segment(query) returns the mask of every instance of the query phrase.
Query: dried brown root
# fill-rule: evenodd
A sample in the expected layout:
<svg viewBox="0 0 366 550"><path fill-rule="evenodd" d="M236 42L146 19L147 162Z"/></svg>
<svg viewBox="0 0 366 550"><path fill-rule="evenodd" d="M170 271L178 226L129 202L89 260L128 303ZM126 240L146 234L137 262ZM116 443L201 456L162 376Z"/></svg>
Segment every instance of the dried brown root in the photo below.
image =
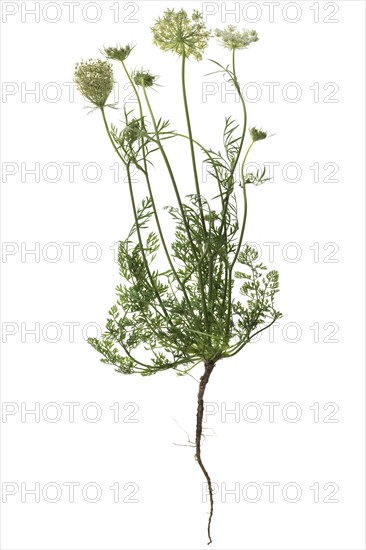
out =
<svg viewBox="0 0 366 550"><path fill-rule="evenodd" d="M201 449L202 429L204 406L204 395L206 387L215 364L214 362L210 361L204 363L205 369L204 373L200 379L198 397L197 417L196 426L196 437L195 442L196 452L195 457L207 481L209 491L210 503L210 512L207 530L208 534L209 544L212 542L211 533L211 524L214 506L212 484L211 479L201 459Z"/></svg>

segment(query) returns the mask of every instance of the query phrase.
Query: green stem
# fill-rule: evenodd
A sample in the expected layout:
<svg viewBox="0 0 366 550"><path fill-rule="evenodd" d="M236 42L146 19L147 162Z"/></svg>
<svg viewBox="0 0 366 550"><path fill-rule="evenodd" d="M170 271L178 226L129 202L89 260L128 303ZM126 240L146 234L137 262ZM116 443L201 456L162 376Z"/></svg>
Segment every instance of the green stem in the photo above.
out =
<svg viewBox="0 0 366 550"><path fill-rule="evenodd" d="M229 172L228 181L228 185L230 185L230 181L232 180L234 173L240 158L244 142L246 132L247 124L247 116L246 107L245 103L236 74L235 61L235 49L233 49L232 56L232 65L233 69L232 74L232 78L234 86L238 93L242 107L243 113L243 128L237 154L234 162ZM224 221L226 219L226 215L230 197L230 193L228 191L226 198L223 219L220 229L220 234L222 233ZM231 76L229 72L229 76Z"/></svg>
<svg viewBox="0 0 366 550"><path fill-rule="evenodd" d="M234 162L231 168L228 179L229 187L239 161L244 143L247 125L247 112L245 103L236 74L235 55L235 48L232 52L233 84L239 96L243 112L243 128L237 154ZM228 296L228 313L226 327L226 336L229 340L231 310L232 306L231 302L232 290L232 267L228 267L227 263L224 270L226 270L225 277L225 289L223 307ZM220 235L224 229L226 235L226 217L230 198L230 194L228 191L225 201L225 205L223 211L222 221L219 233ZM245 207L245 213L246 211L246 205Z"/></svg>
<svg viewBox="0 0 366 550"><path fill-rule="evenodd" d="M232 305L232 273L241 248L245 230L247 217L247 201L246 184L243 176L242 180L244 209L242 226L236 252L232 261L229 267L228 280L228 308L226 328L226 335L229 339L230 326L230 322ZM253 140L247 151L242 164L242 176L244 173L244 168L247 157L254 142Z"/></svg>
<svg viewBox="0 0 366 550"><path fill-rule="evenodd" d="M185 74L186 56L183 52L182 59L182 83L183 99L188 132L189 139L192 164L195 183L196 191L198 197L198 201L200 212L201 221L203 229L205 236L207 236L207 233L202 204L201 195L198 177L193 140L190 117L189 113L185 78Z"/></svg>
<svg viewBox="0 0 366 550"><path fill-rule="evenodd" d="M247 122L247 116L246 107L245 103L244 98L240 89L240 86L236 76L235 61L235 48L232 55L232 60L234 80L234 85L238 93L242 107L243 111L243 129L239 147L238 152L236 159L232 168L231 174L234 173L240 157L244 142L246 132Z"/></svg>
<svg viewBox="0 0 366 550"><path fill-rule="evenodd" d="M246 160L251 149L255 141L252 141L247 151L242 164L242 171L241 169L242 175L243 196L244 208L243 221L239 240L236 252L234 258L230 267L231 272L233 268L239 254L241 247L245 230L247 215L247 203L246 184L244 180L244 169Z"/></svg>
<svg viewBox="0 0 366 550"><path fill-rule="evenodd" d="M106 117L104 108L102 106L101 111L103 120L106 131L113 148L114 148L115 151L121 159L124 165L126 164L124 160L120 154L117 147L111 135Z"/></svg>

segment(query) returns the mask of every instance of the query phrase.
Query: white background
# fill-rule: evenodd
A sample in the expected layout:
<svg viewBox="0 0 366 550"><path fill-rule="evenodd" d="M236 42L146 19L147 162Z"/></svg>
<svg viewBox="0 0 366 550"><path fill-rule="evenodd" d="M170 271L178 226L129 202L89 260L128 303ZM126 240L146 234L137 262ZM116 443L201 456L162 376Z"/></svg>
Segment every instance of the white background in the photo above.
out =
<svg viewBox="0 0 366 550"><path fill-rule="evenodd" d="M197 385L195 379L167 372L151 377L123 376L99 362L99 356L84 340L95 333L90 323L103 327L120 278L111 245L126 236L132 221L126 182L114 182L114 157L98 112L87 116L82 97L69 95L75 61L100 56L99 47L132 41L138 44L128 61L129 67L144 66L160 76L161 88L150 96L157 114L172 121L172 128L185 131L180 95L179 60L152 47L149 27L171 2L120 3L92 2L76 2L74 23L69 21L69 8L65 2L2 2L2 135L3 139L2 230L3 249L2 490L15 489L2 506L1 544L3 549L205 549L208 504L202 501L202 474L194 460L194 449L183 446L194 437ZM276 134L270 139L255 145L251 161L280 163L273 182L250 190L246 240L259 244L264 264L279 270L281 290L276 303L284 315L270 342L268 332L234 358L218 363L205 394L214 413L207 418L203 458L219 491L215 496L212 549L364 549L364 314L364 215L363 132L364 2L325 2L280 2L271 21L268 3L239 2L203 4L210 29L232 23L257 30L261 39L237 57L240 83L247 86L249 122ZM203 76L211 71L210 56L228 64L230 54L212 42L203 62L188 64L188 87L195 138L218 149L225 114L240 118L239 106L220 75ZM187 142L176 142L168 148L182 189L193 192ZM156 159L153 185L162 206L173 201L163 165ZM87 502L81 492L86 483L96 483L102 492L98 503ZM42 496L42 489L49 482L63 490L59 502L50 503L54 489ZM282 492L287 483L297 484L302 492L298 502L288 502L294 495L290 486L287 501ZM119 66L114 67L122 101L129 93ZM93 170L81 173L87 163L98 163L101 173L100 180L92 183ZM30 494L22 496L21 483L27 490L40 483L40 503ZM138 484L137 503L122 502L132 491L126 483ZM263 492L255 504L251 490L243 497L248 482ZM114 503L111 486L118 482L121 488L120 503ZM97 243L103 253L99 261L94 262L91 242ZM175 7L202 8L201 2L174 2ZM96 409L85 405L94 401L102 415L98 422L90 421ZM67 482L80 483L70 504ZM20 411L40 406L40 419ZM66 243L79 243L72 262ZM69 421L69 402L76 403L74 423ZM268 482L279 483L270 503ZM274 421L269 422L269 402L276 403ZM40 178L25 172L40 163ZM40 10L39 23L29 12L37 3ZM320 484L320 502L314 502L314 483ZM235 488L239 489L239 502L224 490ZM119 403L119 422L114 422L113 404ZM336 502L324 502L337 485ZM68 164L79 163L71 182ZM26 333L39 323L40 337ZM315 422L313 403L319 403L319 421ZM319 182L310 167L319 162ZM224 11L236 7L239 20ZM271 101L268 83L277 83ZM109 112L110 120L119 121L119 112ZM272 259L267 243L277 243ZM40 246L39 256L24 251ZM69 323L75 323L74 339L70 338ZM224 412L237 407L239 418ZM58 411L62 418L53 423L50 418ZM139 407L131 422L125 417ZM338 167L330 182L332 167L334 162ZM62 257L52 263L56 250ZM201 365L192 374L200 377ZM206 186L207 197L215 194ZM296 89L302 94L294 101Z"/></svg>

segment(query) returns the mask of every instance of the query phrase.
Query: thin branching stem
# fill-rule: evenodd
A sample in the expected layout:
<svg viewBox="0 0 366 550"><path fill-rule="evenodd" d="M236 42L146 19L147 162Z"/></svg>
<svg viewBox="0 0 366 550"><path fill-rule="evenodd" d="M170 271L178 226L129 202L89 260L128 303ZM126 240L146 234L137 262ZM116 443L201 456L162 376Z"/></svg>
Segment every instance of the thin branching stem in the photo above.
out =
<svg viewBox="0 0 366 550"><path fill-rule="evenodd" d="M147 274L151 285L166 319L171 323L170 317L163 303L150 269L146 256L144 248L142 241L141 232L138 220L136 206L134 196L133 188L131 179L130 162L126 163L124 160L117 147L110 132L110 131L106 117L104 108L101 108L101 111L105 127L111 143L115 151L126 167L127 171L127 175L133 213L142 257Z"/></svg>
<svg viewBox="0 0 366 550"><path fill-rule="evenodd" d="M247 126L247 114L245 102L240 87L237 77L236 73L235 62L235 49L233 49L232 54L232 65L233 71L224 70L229 75L232 82L239 96L243 112L243 127L240 139L238 150L234 161L230 169L229 174L227 178L229 186L233 179L236 168L240 158L245 138ZM226 220L226 215L230 197L230 193L228 191L226 198L222 224L220 230L220 234L224 228L224 220Z"/></svg>
<svg viewBox="0 0 366 550"><path fill-rule="evenodd" d="M158 370L164 370L178 366L182 364L186 364L186 360L185 359L165 364L164 367L159 367L155 365L152 365L142 362L134 357L128 349L123 343L124 342L119 341L119 343L125 352L127 356L139 365L145 368ZM192 357L192 363L197 358ZM196 366L199 363L195 363Z"/></svg>
<svg viewBox="0 0 366 550"><path fill-rule="evenodd" d="M230 266L230 271L232 272L241 249L242 244L246 225L247 215L247 201L246 184L243 176L242 180L243 196L243 206L244 204L243 217L242 226L238 243L237 249L234 257ZM253 140L249 146L243 161L242 173L244 177L244 168L246 160L251 149L254 143Z"/></svg>
<svg viewBox="0 0 366 550"><path fill-rule="evenodd" d="M198 277L200 289L203 312L207 331L208 328L208 315L205 291L203 279L202 270L199 264L199 256L198 258L196 247L192 237L191 232L177 185L169 160L163 147L160 139L157 124L146 90L145 86L143 86L143 91L155 132L157 142L169 174L175 193L178 203L182 218L187 234L191 248L193 254L197 263Z"/></svg>
<svg viewBox="0 0 366 550"><path fill-rule="evenodd" d="M228 284L229 294L227 318L226 327L226 334L229 338L232 303L231 297L232 293L232 275L235 264L241 249L243 239L245 231L247 216L247 212L248 210L247 201L246 184L243 176L242 180L243 196L243 218L241 230L239 240L235 254L233 259L229 267L228 276ZM243 161L243 167L244 167L248 155L254 142L253 140L247 150L246 154Z"/></svg>
<svg viewBox="0 0 366 550"><path fill-rule="evenodd" d="M161 297L155 281L151 273L145 252L138 220L137 211L134 195L131 176L130 164L129 161L126 165L128 183L132 207L140 249L144 264L150 283L153 288L158 301L161 308L170 324L172 322L164 304Z"/></svg>
<svg viewBox="0 0 366 550"><path fill-rule="evenodd" d="M209 150L202 145L198 140L192 138L193 143L197 145L209 158L211 161L213 168L215 172L215 178L217 182L219 191L219 195L221 199L222 205L224 207L224 197L220 177L217 170L217 166ZM181 137L185 139L190 139L188 135L174 131L167 131L163 132L159 132L159 135L168 134L172 136ZM151 139L156 142L158 140Z"/></svg>
<svg viewBox="0 0 366 550"><path fill-rule="evenodd" d="M246 338L242 341L238 342L237 344L233 346L225 353L225 357L232 357L241 351L248 342L253 338L265 330L269 329L276 321L278 317L274 317L271 322L266 325L259 330L254 333L247 338Z"/></svg>
<svg viewBox="0 0 366 550"><path fill-rule="evenodd" d="M146 147L143 136L141 139L142 142L144 173L152 207L158 231L163 248L170 267L184 295L186 301L192 312L193 311L189 297L185 287L182 282L176 270L171 258L164 236L157 211L149 176L148 167L146 157ZM124 62L122 61L123 67L129 81L133 87L134 93L138 102L141 125L142 127L144 119L142 104L139 92L138 91Z"/></svg>

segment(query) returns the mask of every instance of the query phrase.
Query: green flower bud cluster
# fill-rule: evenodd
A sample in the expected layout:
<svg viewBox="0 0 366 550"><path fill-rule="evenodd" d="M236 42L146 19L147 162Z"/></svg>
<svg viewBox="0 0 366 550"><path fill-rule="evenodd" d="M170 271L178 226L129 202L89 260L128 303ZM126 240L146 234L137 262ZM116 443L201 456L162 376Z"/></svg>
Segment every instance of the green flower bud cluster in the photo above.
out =
<svg viewBox="0 0 366 550"><path fill-rule="evenodd" d="M137 86L142 86L146 88L148 87L152 87L154 84L158 76L154 76L150 71L146 71L146 70L141 69L139 70L135 70L132 74L132 78L134 82Z"/></svg>
<svg viewBox="0 0 366 550"><path fill-rule="evenodd" d="M77 87L81 94L89 101L98 108L104 107L113 88L114 84L114 78L112 66L108 61L96 60L91 59L88 61L82 61L76 65L74 79Z"/></svg>
<svg viewBox="0 0 366 550"><path fill-rule="evenodd" d="M243 29L242 31L237 30L237 27L233 25L229 25L224 29L215 29L215 36L219 39L219 43L226 48L231 50L238 49L244 49L248 47L251 43L259 40L258 36L256 31Z"/></svg>
<svg viewBox="0 0 366 550"><path fill-rule="evenodd" d="M251 138L253 142L265 139L267 137L267 133L265 131L252 127L249 131Z"/></svg>
<svg viewBox="0 0 366 550"><path fill-rule="evenodd" d="M180 56L192 57L197 60L201 60L203 51L206 49L211 34L203 22L201 14L196 10L194 10L190 19L185 10L181 9L177 12L173 9L168 9L164 12L163 17L157 19L155 23L151 28L153 36L153 43L163 51L171 51Z"/></svg>
<svg viewBox="0 0 366 550"><path fill-rule="evenodd" d="M142 128L141 124L141 120L134 117L126 126L124 132L125 137L128 143L133 144L141 135Z"/></svg>
<svg viewBox="0 0 366 550"><path fill-rule="evenodd" d="M219 217L215 210L211 210L210 212L204 215L204 219L212 224L217 220L219 219Z"/></svg>
<svg viewBox="0 0 366 550"><path fill-rule="evenodd" d="M124 47L120 47L122 46L118 45L115 47L110 47L104 48L103 52L104 54L108 59L120 61L122 62L125 61L132 51L134 47L134 45L130 44L128 44Z"/></svg>

